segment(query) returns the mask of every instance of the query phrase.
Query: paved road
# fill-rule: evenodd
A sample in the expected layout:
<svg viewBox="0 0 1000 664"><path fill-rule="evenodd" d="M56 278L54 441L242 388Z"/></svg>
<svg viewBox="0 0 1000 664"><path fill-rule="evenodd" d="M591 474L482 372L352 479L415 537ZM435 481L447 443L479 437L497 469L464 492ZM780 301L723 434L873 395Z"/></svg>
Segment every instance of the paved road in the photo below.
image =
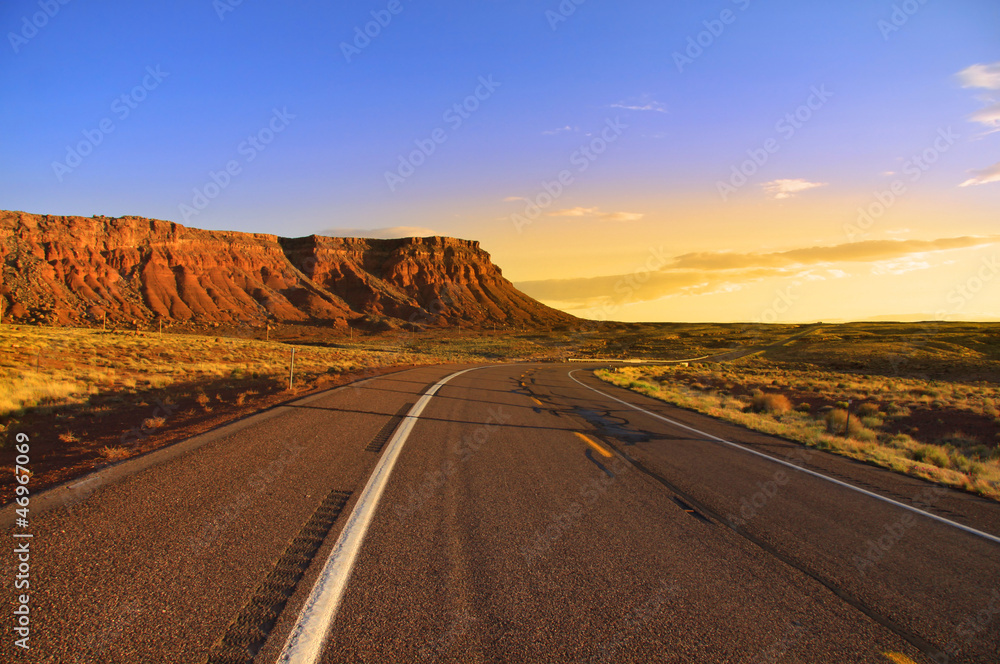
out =
<svg viewBox="0 0 1000 664"><path fill-rule="evenodd" d="M995 536L1000 535L1000 508L987 502L725 424L601 383L579 364L489 366L457 376L436 391L413 426L382 494L320 658L321 662L870 662L1000 662L1000 543L712 439L721 438ZM218 662L250 647L260 662L275 662L399 418L437 381L462 367L435 367L392 374L272 411L191 451L96 491L78 504L53 509L33 519L33 647L27 657L12 651L7 610L0 660L44 662ZM609 397L625 401L675 421L674 425Z"/></svg>

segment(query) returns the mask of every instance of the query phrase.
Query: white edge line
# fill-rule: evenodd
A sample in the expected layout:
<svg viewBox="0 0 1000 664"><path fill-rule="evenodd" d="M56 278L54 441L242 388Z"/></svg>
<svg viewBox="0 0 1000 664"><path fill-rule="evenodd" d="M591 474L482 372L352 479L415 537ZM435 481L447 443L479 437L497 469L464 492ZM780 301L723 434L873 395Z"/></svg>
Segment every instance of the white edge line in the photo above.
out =
<svg viewBox="0 0 1000 664"><path fill-rule="evenodd" d="M423 410L440 387L456 376L484 367L474 367L448 375L432 386L409 411L388 443L387 448L372 473L322 569L300 613L277 661L289 664L313 664L318 661L324 647L328 631L337 613L358 554L392 470L412 428Z"/></svg>
<svg viewBox="0 0 1000 664"><path fill-rule="evenodd" d="M713 440L796 470L833 483L868 496L899 507L996 543L1000 545L1000 538L990 534L970 527L867 490L763 453L718 437L647 410L587 385L576 379L572 374L581 370L573 370L567 374L573 381L590 390L656 418L671 424L707 437Z"/></svg>

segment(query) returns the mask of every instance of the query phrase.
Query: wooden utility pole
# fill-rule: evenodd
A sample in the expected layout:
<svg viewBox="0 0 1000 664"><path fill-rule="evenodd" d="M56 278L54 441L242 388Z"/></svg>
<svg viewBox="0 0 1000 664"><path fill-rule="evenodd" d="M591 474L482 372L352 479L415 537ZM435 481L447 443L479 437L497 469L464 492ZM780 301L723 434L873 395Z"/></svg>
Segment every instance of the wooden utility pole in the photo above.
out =
<svg viewBox="0 0 1000 664"><path fill-rule="evenodd" d="M106 331L106 311L102 311L102 332Z"/></svg>
<svg viewBox="0 0 1000 664"><path fill-rule="evenodd" d="M294 346L291 351L290 371L289 378L289 390L291 390L293 386L294 369L295 349Z"/></svg>

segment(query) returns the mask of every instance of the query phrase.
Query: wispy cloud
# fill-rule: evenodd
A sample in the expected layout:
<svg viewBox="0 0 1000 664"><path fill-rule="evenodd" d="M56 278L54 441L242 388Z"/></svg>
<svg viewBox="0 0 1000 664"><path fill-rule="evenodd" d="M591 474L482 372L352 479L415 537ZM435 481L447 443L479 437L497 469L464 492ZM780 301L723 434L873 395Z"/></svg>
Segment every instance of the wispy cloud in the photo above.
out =
<svg viewBox="0 0 1000 664"><path fill-rule="evenodd" d="M988 105L969 116L969 120L983 125L989 128L982 136L1000 131L1000 97L995 91L1000 90L1000 62L990 64L977 64L964 69L956 75L962 87L986 90L979 98Z"/></svg>
<svg viewBox="0 0 1000 664"><path fill-rule="evenodd" d="M614 212L601 215L600 218L607 221L636 221L642 219L645 215L642 213L618 212Z"/></svg>
<svg viewBox="0 0 1000 664"><path fill-rule="evenodd" d="M961 183L960 187L975 186L1000 181L1000 162L997 163L984 169L970 171L973 177Z"/></svg>
<svg viewBox="0 0 1000 664"><path fill-rule="evenodd" d="M975 64L961 71L956 75L961 83L962 87L1000 90L1000 62L989 64Z"/></svg>
<svg viewBox="0 0 1000 664"><path fill-rule="evenodd" d="M774 199L786 199L807 190L828 185L826 183L814 182L810 182L804 179L780 179L767 182L761 185L768 196Z"/></svg>
<svg viewBox="0 0 1000 664"><path fill-rule="evenodd" d="M437 236L442 234L434 230L422 227L403 226L368 229L354 228L333 228L322 231L317 234L332 237L358 237L380 239L385 239L411 237L420 237Z"/></svg>
<svg viewBox="0 0 1000 664"><path fill-rule="evenodd" d="M667 110L664 104L651 99L648 95L642 95L641 97L628 99L611 104L611 108L618 108L636 111L649 111L663 113Z"/></svg>
<svg viewBox="0 0 1000 664"><path fill-rule="evenodd" d="M877 240L847 243L841 245L804 247L769 253L701 252L683 254L667 259L661 269L652 272L641 288L627 289L632 302L656 300L665 297L684 295L700 295L738 289L767 278L797 279L809 281L818 281L848 277L850 265L869 264L873 273L897 275L941 265L943 261L931 259L935 253L1000 244L1000 234L983 237L968 236L930 240ZM615 301L615 296L633 275L621 274L598 277L562 279L520 282L516 286L532 297L570 309L581 309Z"/></svg>
<svg viewBox="0 0 1000 664"><path fill-rule="evenodd" d="M976 112L969 116L970 120L992 127L1000 127L1000 102L986 107Z"/></svg>
<svg viewBox="0 0 1000 664"><path fill-rule="evenodd" d="M547 135L551 135L558 134L563 132L572 131L578 131L578 128L567 126L559 127L554 129L548 130L543 131L542 134Z"/></svg>
<svg viewBox="0 0 1000 664"><path fill-rule="evenodd" d="M929 261L921 260L904 259L904 260L879 261L873 264L871 270L873 274L878 275L890 274L893 275L899 275L915 271L928 269L933 266Z"/></svg>
<svg viewBox="0 0 1000 664"><path fill-rule="evenodd" d="M598 212L598 208L594 208L574 207L576 208L562 209L553 211L547 213L547 216L557 216L555 217L571 216L575 217L580 216L588 216L596 214Z"/></svg>
<svg viewBox="0 0 1000 664"><path fill-rule="evenodd" d="M1000 235L986 236L966 236L933 240L875 240L845 243L838 245L808 247L768 253L701 252L689 253L676 257L670 267L676 268L721 269L743 269L761 267L791 268L810 265L849 262L864 262L893 259L919 254L991 245L1000 243Z"/></svg>
<svg viewBox="0 0 1000 664"><path fill-rule="evenodd" d="M508 196L503 199L503 202L510 202L523 201L528 200L523 197L519 196Z"/></svg>
<svg viewBox="0 0 1000 664"><path fill-rule="evenodd" d="M562 209L548 212L546 216L563 217L594 217L604 221L634 221L644 218L644 213L618 212L603 213L596 207L589 208L581 207L574 207L576 208Z"/></svg>

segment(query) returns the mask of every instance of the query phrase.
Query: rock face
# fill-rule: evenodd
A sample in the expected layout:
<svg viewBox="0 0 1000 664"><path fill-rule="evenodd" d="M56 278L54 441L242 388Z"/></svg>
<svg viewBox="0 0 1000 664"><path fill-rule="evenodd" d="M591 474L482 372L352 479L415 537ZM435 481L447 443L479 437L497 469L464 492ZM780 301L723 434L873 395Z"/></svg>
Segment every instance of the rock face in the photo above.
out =
<svg viewBox="0 0 1000 664"><path fill-rule="evenodd" d="M4 320L40 320L67 324L102 320L118 323L149 323L155 320L262 325L266 322L382 326L547 326L571 323L576 318L546 306L516 290L477 242L443 237L376 239L323 237L282 238L275 235L200 230L165 221L127 216L122 218L55 216L0 211L0 258L3 268L0 303Z"/></svg>

